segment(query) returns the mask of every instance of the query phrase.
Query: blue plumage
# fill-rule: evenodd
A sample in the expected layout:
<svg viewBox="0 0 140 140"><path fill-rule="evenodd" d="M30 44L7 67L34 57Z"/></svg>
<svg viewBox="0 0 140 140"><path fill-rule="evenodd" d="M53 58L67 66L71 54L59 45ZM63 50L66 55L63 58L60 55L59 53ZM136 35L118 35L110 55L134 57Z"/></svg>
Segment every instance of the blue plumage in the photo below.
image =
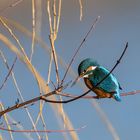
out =
<svg viewBox="0 0 140 140"><path fill-rule="evenodd" d="M90 58L86 58L88 59L83 60L80 64L78 68L78 70L79 76L84 78L85 83L89 89L90 89L95 92L98 98L113 98L117 101L121 101L120 95L119 91L121 88L117 80L114 76L115 75L111 74L103 81L96 87L94 86L98 83L110 72L107 69L102 66L100 66L97 62Z"/></svg>

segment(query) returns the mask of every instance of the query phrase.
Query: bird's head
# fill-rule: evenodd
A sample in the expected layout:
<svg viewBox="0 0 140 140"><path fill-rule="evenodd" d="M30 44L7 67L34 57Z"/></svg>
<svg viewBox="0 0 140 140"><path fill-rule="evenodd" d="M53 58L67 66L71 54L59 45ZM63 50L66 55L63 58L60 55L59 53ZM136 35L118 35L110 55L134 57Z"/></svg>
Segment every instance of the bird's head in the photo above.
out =
<svg viewBox="0 0 140 140"><path fill-rule="evenodd" d="M82 78L80 77L88 78L89 75L92 74L92 73L99 65L97 62L90 58L88 58L84 60L79 64L78 69L79 77Z"/></svg>
<svg viewBox="0 0 140 140"><path fill-rule="evenodd" d="M72 86L76 84L77 81L81 78L88 78L88 76L92 74L92 72L100 65L98 63L91 58L86 58L88 59L85 59L79 64L78 69L78 73L79 75L75 80L72 85Z"/></svg>

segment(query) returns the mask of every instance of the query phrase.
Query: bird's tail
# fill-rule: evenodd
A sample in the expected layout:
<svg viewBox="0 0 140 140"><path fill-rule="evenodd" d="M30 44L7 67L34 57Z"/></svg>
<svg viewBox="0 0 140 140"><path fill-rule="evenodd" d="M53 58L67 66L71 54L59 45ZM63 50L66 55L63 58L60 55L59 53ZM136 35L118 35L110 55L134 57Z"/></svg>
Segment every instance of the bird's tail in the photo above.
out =
<svg viewBox="0 0 140 140"><path fill-rule="evenodd" d="M113 95L113 96L115 100L120 102L121 100L120 94L116 93Z"/></svg>

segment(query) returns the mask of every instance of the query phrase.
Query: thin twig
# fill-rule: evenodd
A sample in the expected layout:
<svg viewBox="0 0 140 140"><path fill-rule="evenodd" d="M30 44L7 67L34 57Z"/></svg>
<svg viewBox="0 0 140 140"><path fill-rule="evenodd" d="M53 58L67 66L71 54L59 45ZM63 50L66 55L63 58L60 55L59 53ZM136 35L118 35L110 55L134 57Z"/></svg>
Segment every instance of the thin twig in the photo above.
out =
<svg viewBox="0 0 140 140"><path fill-rule="evenodd" d="M6 114L4 114L4 119L9 130L10 128L11 130L11 126L9 124L8 119ZM14 140L12 132L9 132L10 136L10 139L13 140ZM4 107L2 103L0 103L1 110L2 109L4 109Z"/></svg>
<svg viewBox="0 0 140 140"><path fill-rule="evenodd" d="M121 97L122 96L134 95L140 93L140 90L136 90L129 92L125 93L121 93Z"/></svg>
<svg viewBox="0 0 140 140"><path fill-rule="evenodd" d="M0 90L3 88L11 73L13 69L17 59L17 56L14 60L14 61L10 69L9 70L8 74L7 75L2 83L1 87L0 85Z"/></svg>
<svg viewBox="0 0 140 140"><path fill-rule="evenodd" d="M35 20L36 22L35 15L35 0L32 0L32 41L31 50L30 61L32 61L33 53L34 53L35 41L36 32L35 29Z"/></svg>
<svg viewBox="0 0 140 140"><path fill-rule="evenodd" d="M0 12L1 15L3 13L10 8L14 7L21 3L23 0L18 0L16 1L8 6L9 7L3 8Z"/></svg>
<svg viewBox="0 0 140 140"><path fill-rule="evenodd" d="M133 91L124 93L120 93L120 96L124 97L127 96L131 95L140 94L140 90L135 90ZM66 97L73 98L77 97L77 95L75 95L68 93L59 93L60 96ZM80 98L87 99L97 99L97 98L96 94L95 96L89 95L85 96Z"/></svg>
<svg viewBox="0 0 140 140"><path fill-rule="evenodd" d="M48 14L49 20L50 29L50 33L49 37L52 50L53 57L55 66L56 74L56 78L57 84L59 87L60 77L59 79L58 64L57 57L55 49L55 47L54 43L57 37L56 30L56 23L57 25L56 20L56 1L54 0L54 6L53 4L54 12L53 10L54 14L53 12L54 19L53 28L52 27L52 21L50 9L50 0L48 0L47 3L48 4L47 7Z"/></svg>
<svg viewBox="0 0 140 140"><path fill-rule="evenodd" d="M50 10L50 0L47 0L47 9L49 21L50 31L50 33L53 33L52 22Z"/></svg>
<svg viewBox="0 0 140 140"><path fill-rule="evenodd" d="M60 85L63 85L63 83L66 77L71 65L72 65L73 62L76 56L83 45L91 31L93 30L91 29L95 29L95 25L96 25L100 18L100 17L99 15L93 23L89 30L82 41L78 47L71 60L67 68L63 78Z"/></svg>
<svg viewBox="0 0 140 140"><path fill-rule="evenodd" d="M59 27L61 14L62 1L63 0L59 0L58 15L57 20L57 22L56 33L57 35Z"/></svg>
<svg viewBox="0 0 140 140"><path fill-rule="evenodd" d="M56 33L56 0L53 0L53 27L54 37Z"/></svg>
<svg viewBox="0 0 140 140"><path fill-rule="evenodd" d="M79 0L80 12L80 21L82 21L83 15L83 11L82 0Z"/></svg>
<svg viewBox="0 0 140 140"><path fill-rule="evenodd" d="M26 140L35 140L31 137L32 136L28 134L30 133L23 133L22 135L26 137ZM8 120L14 123L18 123L17 122L14 118L7 114L7 116ZM17 124L15 127L19 130L23 130L24 128L22 124L20 123L21 124Z"/></svg>
<svg viewBox="0 0 140 140"><path fill-rule="evenodd" d="M7 132L11 131L10 132L25 133L36 133L34 132L43 133L60 133L64 132L62 133L66 132L66 133L74 131L80 131L80 130L85 128L87 126L83 126L81 127L76 129L66 130L19 130L9 129L2 127L0 127L0 130L9 131Z"/></svg>
<svg viewBox="0 0 140 140"><path fill-rule="evenodd" d="M4 20L1 16L0 19L0 21L10 34L17 43L22 53L29 62L28 56L27 56L25 51L19 40L16 36L12 30Z"/></svg>
<svg viewBox="0 0 140 140"><path fill-rule="evenodd" d="M55 65L56 76L57 84L59 85L60 80L59 75L58 69L58 65L56 53L54 45L54 38L51 36L49 36L50 42L51 44L53 57Z"/></svg>

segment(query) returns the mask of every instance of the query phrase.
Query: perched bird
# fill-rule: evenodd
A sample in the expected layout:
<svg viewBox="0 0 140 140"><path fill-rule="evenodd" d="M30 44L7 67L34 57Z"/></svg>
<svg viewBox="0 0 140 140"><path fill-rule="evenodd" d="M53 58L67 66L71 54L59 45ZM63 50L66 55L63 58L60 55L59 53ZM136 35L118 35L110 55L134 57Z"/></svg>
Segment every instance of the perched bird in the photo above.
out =
<svg viewBox="0 0 140 140"><path fill-rule="evenodd" d="M91 58L88 58L84 60L79 64L78 70L79 76L80 78L84 78L85 83L87 87L93 91L97 96L97 98L113 98L117 101L121 101L119 90L121 90L122 89L116 78L115 78L113 74L111 74L103 81L96 87L96 85L110 72L107 69L100 65L95 61Z"/></svg>

